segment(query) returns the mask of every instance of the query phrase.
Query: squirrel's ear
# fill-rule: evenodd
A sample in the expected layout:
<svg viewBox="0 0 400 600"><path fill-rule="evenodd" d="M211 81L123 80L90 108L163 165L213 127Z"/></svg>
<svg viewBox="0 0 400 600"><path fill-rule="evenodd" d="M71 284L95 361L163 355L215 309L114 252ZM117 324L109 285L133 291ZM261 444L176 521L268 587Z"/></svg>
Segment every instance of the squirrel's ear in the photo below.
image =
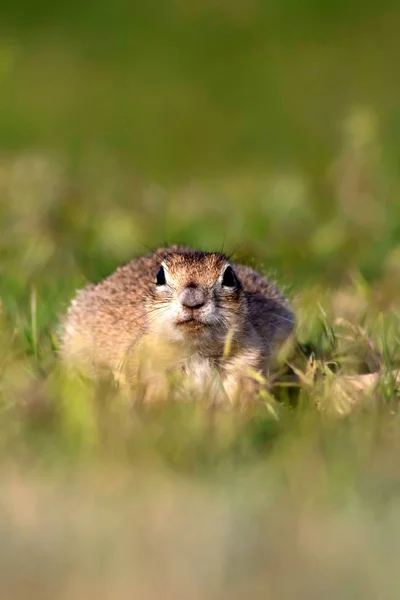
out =
<svg viewBox="0 0 400 600"><path fill-rule="evenodd" d="M239 286L238 285L238 280L231 266L229 264L225 269L225 270L222 277L222 282L221 282L223 286L231 288Z"/></svg>

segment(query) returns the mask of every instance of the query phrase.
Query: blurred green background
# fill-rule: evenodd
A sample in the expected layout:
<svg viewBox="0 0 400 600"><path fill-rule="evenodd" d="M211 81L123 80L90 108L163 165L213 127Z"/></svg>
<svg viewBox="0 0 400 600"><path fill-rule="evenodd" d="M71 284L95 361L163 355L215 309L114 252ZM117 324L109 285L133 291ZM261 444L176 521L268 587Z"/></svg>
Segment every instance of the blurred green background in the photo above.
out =
<svg viewBox="0 0 400 600"><path fill-rule="evenodd" d="M338 424L314 408L324 400L336 402L329 365L355 371L360 352L369 369L399 365L400 231L400 8L398 0L180 0L56 2L2 1L0 7L0 500L0 597L9 598L200 598L363 598L398 598L399 523L399 432L398 397L393 386L377 395L378 403ZM77 287L105 276L119 264L166 242L184 242L200 249L221 249L273 276L286 288L296 309L299 338L329 346L331 362L320 360L316 369L325 370L327 387L315 386L308 370L297 410L284 403L268 411L264 405L251 415L230 413L222 419L196 406L174 407L138 415L112 394L63 379L56 366L56 323Z"/></svg>
<svg viewBox="0 0 400 600"><path fill-rule="evenodd" d="M400 80L398 75L400 10L396 1L256 1L183 1L134 3L121 0L115 2L1 3L0 16L0 141L3 158L1 171L2 279L19 295L40 276L52 279L62 271L66 287L78 270L85 279L98 279L120 262L163 242L187 242L204 249L223 247L245 260L254 259L296 287L303 287L311 280L339 283L357 269L369 282L397 269L400 239L399 165L400 105Z"/></svg>

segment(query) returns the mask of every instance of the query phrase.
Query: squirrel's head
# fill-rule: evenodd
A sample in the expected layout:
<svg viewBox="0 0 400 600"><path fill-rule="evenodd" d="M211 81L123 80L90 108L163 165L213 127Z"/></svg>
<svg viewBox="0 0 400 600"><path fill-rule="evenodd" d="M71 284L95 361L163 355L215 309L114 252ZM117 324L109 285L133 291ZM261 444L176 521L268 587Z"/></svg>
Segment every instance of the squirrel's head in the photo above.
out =
<svg viewBox="0 0 400 600"><path fill-rule="evenodd" d="M189 252L174 253L169 254L161 261L154 275L154 286L152 291L148 322L150 328L166 335L174 341L186 340L195 341L217 340L224 341L229 331L234 331L245 318L245 297L240 280L224 255L217 253Z"/></svg>

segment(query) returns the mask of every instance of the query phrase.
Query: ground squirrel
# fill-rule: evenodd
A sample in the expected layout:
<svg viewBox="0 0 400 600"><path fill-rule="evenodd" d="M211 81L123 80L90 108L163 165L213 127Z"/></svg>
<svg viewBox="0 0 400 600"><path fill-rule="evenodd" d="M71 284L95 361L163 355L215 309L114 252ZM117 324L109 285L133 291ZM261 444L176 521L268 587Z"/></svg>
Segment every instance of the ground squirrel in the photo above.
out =
<svg viewBox="0 0 400 600"><path fill-rule="evenodd" d="M178 388L187 390L192 389L209 394L222 393L224 397L233 398L253 391L255 380L250 374L251 370L266 376L278 346L291 335L294 327L294 317L286 299L273 283L248 266L233 264L223 254L197 251L181 246L159 249L124 266L96 285L91 284L77 293L62 323L61 340L61 355L67 364L75 366L94 377L108 371L124 387L130 388L142 382L150 395L159 393L163 388L168 373L183 373Z"/></svg>

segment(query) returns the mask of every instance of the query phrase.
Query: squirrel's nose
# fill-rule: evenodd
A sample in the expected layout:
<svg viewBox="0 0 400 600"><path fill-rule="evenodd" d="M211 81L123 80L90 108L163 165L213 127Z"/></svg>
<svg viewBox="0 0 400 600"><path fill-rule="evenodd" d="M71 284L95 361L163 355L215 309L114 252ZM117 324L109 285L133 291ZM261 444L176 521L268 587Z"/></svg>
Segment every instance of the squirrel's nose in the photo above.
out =
<svg viewBox="0 0 400 600"><path fill-rule="evenodd" d="M200 288L196 286L192 286L188 285L190 286L185 287L180 296L180 301L183 306L188 308L195 309L199 308L203 306L205 302L205 295L204 291Z"/></svg>

